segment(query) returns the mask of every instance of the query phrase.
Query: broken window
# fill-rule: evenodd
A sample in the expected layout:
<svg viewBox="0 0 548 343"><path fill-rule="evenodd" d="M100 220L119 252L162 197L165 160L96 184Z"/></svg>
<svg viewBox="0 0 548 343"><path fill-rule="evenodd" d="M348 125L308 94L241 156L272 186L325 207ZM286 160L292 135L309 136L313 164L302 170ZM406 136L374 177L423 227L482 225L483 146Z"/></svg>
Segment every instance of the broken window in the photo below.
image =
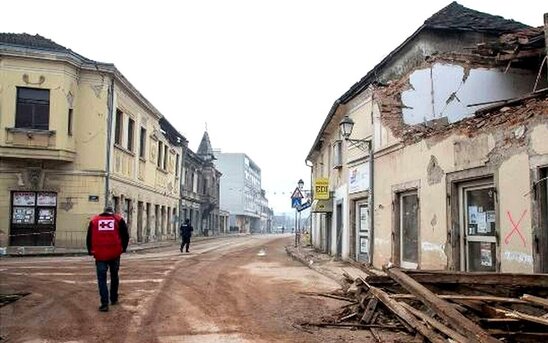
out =
<svg viewBox="0 0 548 343"><path fill-rule="evenodd" d="M462 253L467 271L496 271L497 262L496 257L497 244L496 243L496 237L497 227L496 222L495 189L492 183L478 182L461 185L461 189L462 205L460 209L461 224L463 255Z"/></svg>
<svg viewBox="0 0 548 343"><path fill-rule="evenodd" d="M400 246L401 266L405 268L417 269L419 258L418 248L419 236L419 229L418 212L419 206L418 195L416 191L412 191L403 193L399 194L400 220Z"/></svg>
<svg viewBox="0 0 548 343"><path fill-rule="evenodd" d="M15 127L18 128L45 130L49 130L49 90L45 89L39 89L19 87L17 89L17 103L15 123Z"/></svg>

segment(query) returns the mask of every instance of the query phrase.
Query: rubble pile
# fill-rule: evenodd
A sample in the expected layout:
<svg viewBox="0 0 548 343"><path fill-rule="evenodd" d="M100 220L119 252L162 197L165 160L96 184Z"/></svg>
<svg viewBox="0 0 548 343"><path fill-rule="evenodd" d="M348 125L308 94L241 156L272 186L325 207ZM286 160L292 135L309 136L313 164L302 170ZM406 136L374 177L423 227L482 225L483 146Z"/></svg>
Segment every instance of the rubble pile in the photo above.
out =
<svg viewBox="0 0 548 343"><path fill-rule="evenodd" d="M341 300L347 302L341 309L338 320L328 323L308 323L314 326L334 326L358 329L369 329L377 341L383 341L381 337L383 330L404 331L412 335L418 334L431 342L536 342L548 339L548 274L518 274L483 272L475 273L440 271L410 271L393 267L384 269L385 274L371 274L366 277L353 278L345 274L348 287L337 294L315 294Z"/></svg>

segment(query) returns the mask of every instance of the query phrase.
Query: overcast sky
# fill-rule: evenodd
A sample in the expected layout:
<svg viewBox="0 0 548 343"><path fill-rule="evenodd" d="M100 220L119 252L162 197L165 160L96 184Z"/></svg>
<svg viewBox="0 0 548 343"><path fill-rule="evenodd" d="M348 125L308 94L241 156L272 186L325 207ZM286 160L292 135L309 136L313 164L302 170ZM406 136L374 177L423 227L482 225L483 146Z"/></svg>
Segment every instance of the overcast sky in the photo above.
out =
<svg viewBox="0 0 548 343"><path fill-rule="evenodd" d="M310 171L304 161L333 102L414 31L430 16L447 5L450 1L384 1L258 0L131 1L12 1L2 1L1 31L42 35L86 57L99 61L113 63L130 81L189 141L190 148L196 151L206 126L213 146L224 152L244 152L259 165L262 171L262 185L275 212L291 211L289 195L301 177L306 183L305 188L309 189ZM534 26L543 25L543 13L548 11L547 2L542 0L507 1L503 0L459 0L460 4L473 9L501 16Z"/></svg>

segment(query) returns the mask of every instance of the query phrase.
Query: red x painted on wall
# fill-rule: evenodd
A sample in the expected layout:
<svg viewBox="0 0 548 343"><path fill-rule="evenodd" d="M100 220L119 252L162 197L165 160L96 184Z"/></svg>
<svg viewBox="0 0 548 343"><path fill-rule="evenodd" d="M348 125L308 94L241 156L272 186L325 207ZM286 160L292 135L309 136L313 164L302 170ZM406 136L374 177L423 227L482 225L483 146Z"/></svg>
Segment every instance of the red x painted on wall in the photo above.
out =
<svg viewBox="0 0 548 343"><path fill-rule="evenodd" d="M517 223L515 223L510 212L508 211L507 210L507 215L509 220L512 225L512 229L505 237L504 241L506 245L509 244L510 240L515 232L516 233L517 233L521 239L523 243L523 246L526 247L526 242L525 238L522 233L519 226L521 222L527 211L528 210L524 210L521 215Z"/></svg>

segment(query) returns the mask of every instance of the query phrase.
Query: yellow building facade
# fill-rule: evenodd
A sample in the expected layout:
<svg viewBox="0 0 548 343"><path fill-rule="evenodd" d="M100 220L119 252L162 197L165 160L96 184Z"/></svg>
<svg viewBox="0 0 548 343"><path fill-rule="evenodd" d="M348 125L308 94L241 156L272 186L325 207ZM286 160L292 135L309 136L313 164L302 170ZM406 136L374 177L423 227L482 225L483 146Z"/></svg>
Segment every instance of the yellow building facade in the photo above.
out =
<svg viewBox="0 0 548 343"><path fill-rule="evenodd" d="M111 205L126 218L132 242L144 242L175 237L179 210L180 180L183 153L187 142L113 65L92 61L40 36L0 34L0 144L0 246L84 247L86 230L90 217L102 211L106 205Z"/></svg>

